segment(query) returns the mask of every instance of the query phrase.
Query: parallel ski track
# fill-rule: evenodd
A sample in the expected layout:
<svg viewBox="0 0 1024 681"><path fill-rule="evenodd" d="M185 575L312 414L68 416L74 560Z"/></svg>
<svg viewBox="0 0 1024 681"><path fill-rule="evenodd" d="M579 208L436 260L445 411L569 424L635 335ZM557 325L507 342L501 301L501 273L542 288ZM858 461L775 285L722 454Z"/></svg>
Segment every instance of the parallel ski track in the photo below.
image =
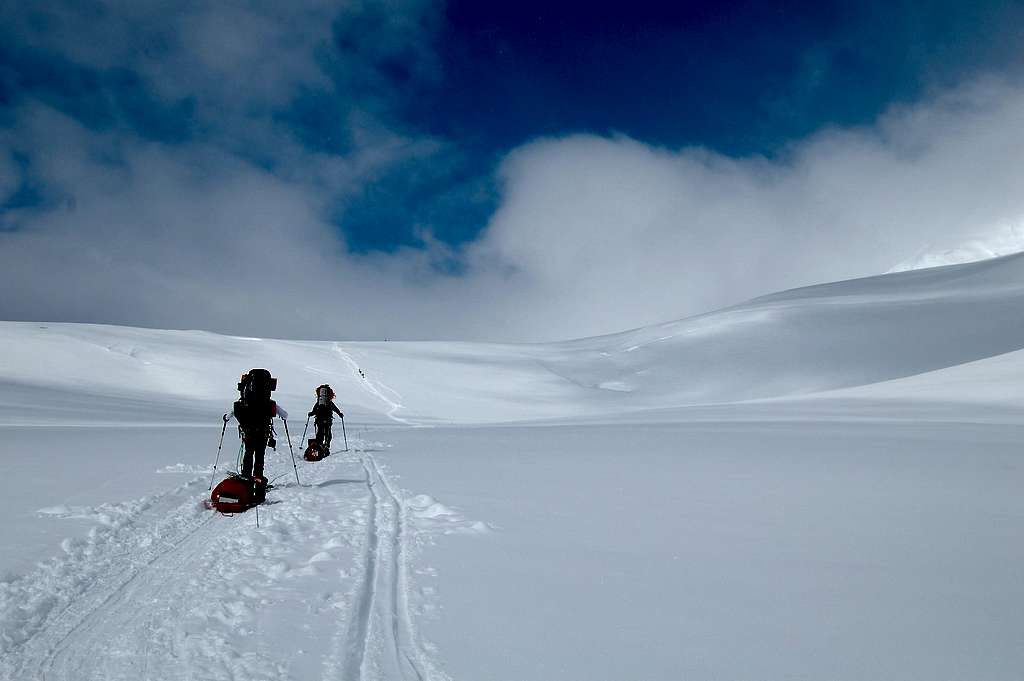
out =
<svg viewBox="0 0 1024 681"><path fill-rule="evenodd" d="M170 578L185 573L197 552L208 549L209 540L201 530L215 521L215 515L211 513L176 542L132 574L130 578L118 587L96 608L86 615L74 629L56 647L52 656L46 661L40 679L65 679L74 680L80 678L78 670L72 667L75 662L89 655L89 645L103 629L107 622L109 614L127 608L135 609L132 605L135 589L156 583L167 584L165 577ZM139 657L142 664L148 664L149 655ZM141 610L136 617L144 616L145 611Z"/></svg>
<svg viewBox="0 0 1024 681"><path fill-rule="evenodd" d="M152 535L128 537L127 541L143 546L129 546L124 568L103 574L91 584L89 589L75 597L64 609L50 615L44 628L15 651L22 660L11 679L41 679L77 678L73 672L60 676L59 670L64 657L82 635L102 622L106 612L123 598L125 594L140 577L148 573L165 558L175 554L213 520L213 514L197 514L191 517L182 512L193 502L186 502L157 527L157 534L169 529L169 536L159 537L159 541L144 544Z"/></svg>
<svg viewBox="0 0 1024 681"><path fill-rule="evenodd" d="M0 677L9 681L52 681L106 677L108 671L123 679L127 664L139 678L148 678L150 654L174 657L174 641L144 639L145 653L129 660L105 660L94 657L95 645L110 636L142 631L158 634L149 620L155 616L136 605L151 589L170 584L191 570L201 552L207 550L219 534L235 528L215 513L199 510L190 494L188 499L168 508L165 518L143 533L125 527L124 554L59 611L52 613L40 631L15 650L14 666L0 669ZM409 584L407 561L409 534L403 500L370 452L355 450L364 473L367 496L366 539L360 577L352 607L347 614L346 642L340 677L346 681L378 679L424 681L447 679L427 658L419 643L409 607ZM329 678L337 678L337 667L327 669Z"/></svg>
<svg viewBox="0 0 1024 681"><path fill-rule="evenodd" d="M363 584L357 600L353 621L349 628L348 656L345 663L343 678L347 681L361 681L375 671L377 677L424 681L431 678L416 639L415 629L408 605L408 582L406 562L406 547L407 535L404 505L372 454L361 452L359 457L365 473L369 493L366 548ZM378 660L372 659L375 652L382 657Z"/></svg>
<svg viewBox="0 0 1024 681"><path fill-rule="evenodd" d="M366 478L366 485L368 489L367 526L364 554L362 583L355 606L353 620L349 628L347 651L342 678L346 681L359 681L362 677L362 669L369 645L371 621L375 598L379 559L379 537L378 500L374 487L370 469L367 465L364 456L359 456Z"/></svg>

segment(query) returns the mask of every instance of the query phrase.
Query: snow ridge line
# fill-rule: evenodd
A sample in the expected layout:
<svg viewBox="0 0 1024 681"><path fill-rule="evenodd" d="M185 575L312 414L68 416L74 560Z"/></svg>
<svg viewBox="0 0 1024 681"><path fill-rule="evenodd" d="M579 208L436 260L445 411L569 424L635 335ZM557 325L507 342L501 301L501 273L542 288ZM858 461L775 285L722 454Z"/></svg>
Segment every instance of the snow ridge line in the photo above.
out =
<svg viewBox="0 0 1024 681"><path fill-rule="evenodd" d="M417 644L413 622L408 606L408 584L405 553L406 532L403 503L371 454L364 452L358 455L366 477L369 501L363 583L357 598L353 622L349 627L348 652L342 677L346 681L360 681L367 673L367 666L373 664L374 676L422 681L438 678L429 671L421 649ZM371 659L373 652L382 655L381 659Z"/></svg>

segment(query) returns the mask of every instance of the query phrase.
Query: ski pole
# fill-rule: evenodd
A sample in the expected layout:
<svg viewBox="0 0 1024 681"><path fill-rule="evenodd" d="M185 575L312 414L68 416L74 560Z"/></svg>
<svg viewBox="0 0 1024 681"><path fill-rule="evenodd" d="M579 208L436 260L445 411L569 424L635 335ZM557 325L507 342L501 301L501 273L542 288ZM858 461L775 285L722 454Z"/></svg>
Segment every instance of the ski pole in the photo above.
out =
<svg viewBox="0 0 1024 681"><path fill-rule="evenodd" d="M342 414L341 419L343 431L343 435L346 447L344 451L347 452L349 451L349 447L347 439L347 435L345 427L345 422L344 417Z"/></svg>
<svg viewBox="0 0 1024 681"><path fill-rule="evenodd" d="M226 430L227 423L229 422L230 418L227 414L224 414L223 419L223 426L219 444L215 461L215 464L211 478L209 489L212 490L213 481L216 475L217 467L219 463L219 458L221 451Z"/></svg>
<svg viewBox="0 0 1024 681"><path fill-rule="evenodd" d="M306 441L306 434L308 430L308 426L311 416L308 415L307 418L304 429L302 437L300 440L300 443Z"/></svg>
<svg viewBox="0 0 1024 681"><path fill-rule="evenodd" d="M293 467L295 474L297 485L301 486L297 472L297 466L295 461L294 452L290 438L290 434L288 428L287 419L282 419L284 423L286 432L286 436L288 440L291 456L293 463ZM307 421L308 424L308 418Z"/></svg>

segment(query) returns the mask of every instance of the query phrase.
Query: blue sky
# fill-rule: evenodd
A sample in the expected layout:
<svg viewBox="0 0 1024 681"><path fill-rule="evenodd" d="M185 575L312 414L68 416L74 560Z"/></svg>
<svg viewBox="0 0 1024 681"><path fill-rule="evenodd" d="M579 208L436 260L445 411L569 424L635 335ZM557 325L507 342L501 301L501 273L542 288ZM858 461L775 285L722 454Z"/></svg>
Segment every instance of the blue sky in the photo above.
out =
<svg viewBox="0 0 1024 681"><path fill-rule="evenodd" d="M702 145L729 155L771 154L825 126L866 124L894 102L914 101L932 88L950 86L976 70L1019 67L1018 35L1003 28L1024 23L1024 12L1017 3L995 2L682 2L660 3L527 2L505 3L457 1L422 8L422 46L379 52L369 45L382 22L374 13L337 11L330 41L316 57L328 73L342 70L349 57L365 61L362 77L337 72L331 82L304 88L260 111L318 153L346 153L351 143L342 121L353 97L365 102L397 130L440 138L453 147L443 155L390 168L333 218L355 251L386 250L416 242L415 225L429 225L440 240L455 244L476 238L498 203L492 173L501 156L536 137L585 132L603 134L620 133L657 146ZM132 67L132 58L168 49L156 39L129 47L130 59L98 68L61 54L60 45L25 46L15 29L0 48L0 121L26 96L36 96L93 129L119 128L168 144L217 134L196 112L202 93L183 93L169 101L153 94L145 76ZM43 26L53 19L42 4L23 11L30 23ZM275 150L258 146L242 151L273 167ZM39 196L29 180L11 202L28 202Z"/></svg>
<svg viewBox="0 0 1024 681"><path fill-rule="evenodd" d="M774 154L825 126L868 124L893 103L914 101L932 89L951 86L976 71L1010 69L1020 66L1019 34L1003 28L1024 23L1024 9L1011 3L801 2L655 2L651 3L535 2L500 3L460 1L448 4L436 45L441 74L402 97L396 117L414 129L457 142L466 155L455 168L416 182L405 176L381 183L378 191L387 197L393 191L411 199L400 213L387 211L384 198L367 198L356 221L342 227L356 238L355 246L384 247L408 233L407 225L419 218L431 222L443 239L456 243L475 236L497 203L484 180L497 158L533 138L583 132L602 134L620 133L654 145L674 148L698 144L729 155ZM405 69L398 69L396 91L407 82Z"/></svg>
<svg viewBox="0 0 1024 681"><path fill-rule="evenodd" d="M193 228L178 224L217 192L231 194L204 208L216 215L274 216L257 230L269 238L307 220L292 243L314 248L318 268L345 267L385 278L395 286L451 286L492 262L494 273L523 271L523 263L489 251L515 195L517 162L552 141L582 136L595 144L643 145L646 154L711 154L717 162L766 163L784 169L831 131L879 130L888 112L920 108L993 78L1011 90L1018 84L1024 7L1012 2L675 2L304 2L291 7L247 4L157 3L93 0L86 2L9 3L0 12L0 233L25 250L21 259L62 257L58 230L72 230L95 255L95 267L123 268L127 280L163 288L172 274L119 258L104 239L163 244ZM113 278L99 286L101 302L68 299L45 312L82 320L188 325L153 311L155 291L121 313ZM0 306L0 316L35 317L47 290L27 273L20 281L35 295ZM295 312L300 335L338 333L339 325L317 326L315 311ZM206 310L193 323L223 330L250 328ZM693 305L678 304L680 314L722 301L701 295ZM239 218L224 217L223 234L245 234ZM147 213L156 203L164 213L133 221L129 205ZM253 207L279 189L281 197L262 214ZM413 318L410 333L439 334ZM213 282L210 263L192 265ZM762 282L765 287L804 281L799 279ZM540 287L540 274L517 290ZM217 243L227 256L237 257L233 246ZM581 333L612 326L582 324ZM246 206L245 191L263 192ZM655 311L624 323L654 320ZM866 268L837 268L837 276ZM54 236L46 247L31 239Z"/></svg>

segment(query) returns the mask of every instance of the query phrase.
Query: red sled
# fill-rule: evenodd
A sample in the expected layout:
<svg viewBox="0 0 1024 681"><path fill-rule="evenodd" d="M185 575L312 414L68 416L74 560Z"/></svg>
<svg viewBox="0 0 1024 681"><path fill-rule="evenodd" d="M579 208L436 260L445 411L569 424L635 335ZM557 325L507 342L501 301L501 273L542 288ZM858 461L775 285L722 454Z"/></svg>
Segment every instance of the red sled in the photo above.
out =
<svg viewBox="0 0 1024 681"><path fill-rule="evenodd" d="M223 480L213 489L208 506L224 514L241 513L265 501L266 483L238 476L232 476Z"/></svg>
<svg viewBox="0 0 1024 681"><path fill-rule="evenodd" d="M308 445L304 452L304 459L308 461L320 461L330 454L320 445L316 439L308 439Z"/></svg>

